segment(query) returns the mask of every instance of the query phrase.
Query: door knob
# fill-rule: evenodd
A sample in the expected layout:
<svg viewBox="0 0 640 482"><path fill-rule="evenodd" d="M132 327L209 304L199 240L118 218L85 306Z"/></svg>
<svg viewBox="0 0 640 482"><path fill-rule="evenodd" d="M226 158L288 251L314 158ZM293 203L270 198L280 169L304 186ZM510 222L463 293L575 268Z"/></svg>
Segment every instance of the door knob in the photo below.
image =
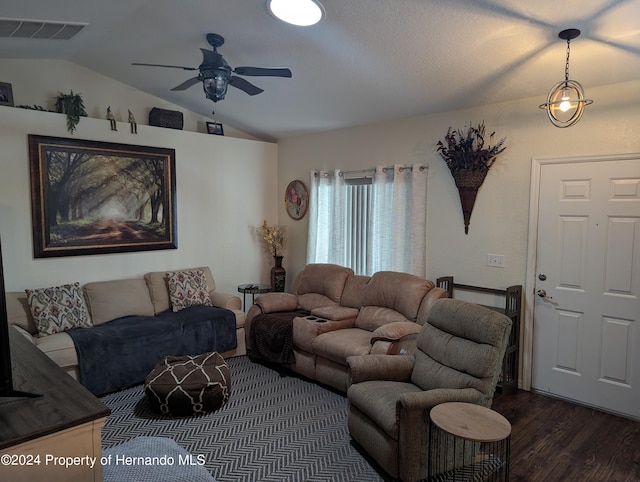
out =
<svg viewBox="0 0 640 482"><path fill-rule="evenodd" d="M555 306L559 306L560 305L556 302L552 300L552 297L547 297L547 292L543 289L537 290L537 294L544 302L549 303Z"/></svg>

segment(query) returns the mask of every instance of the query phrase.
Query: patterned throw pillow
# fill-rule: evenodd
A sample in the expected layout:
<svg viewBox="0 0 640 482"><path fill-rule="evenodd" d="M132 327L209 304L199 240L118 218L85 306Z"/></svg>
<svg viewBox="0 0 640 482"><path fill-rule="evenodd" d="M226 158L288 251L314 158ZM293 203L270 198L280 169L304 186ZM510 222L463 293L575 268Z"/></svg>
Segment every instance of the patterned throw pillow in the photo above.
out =
<svg viewBox="0 0 640 482"><path fill-rule="evenodd" d="M185 270L171 273L167 273L167 277L171 305L174 312L193 306L212 306L212 301L209 293L208 286L205 274L203 270Z"/></svg>
<svg viewBox="0 0 640 482"><path fill-rule="evenodd" d="M89 327L93 326L79 283L75 283L52 287L30 290L25 290L29 306L37 329L41 334L54 334L78 327Z"/></svg>

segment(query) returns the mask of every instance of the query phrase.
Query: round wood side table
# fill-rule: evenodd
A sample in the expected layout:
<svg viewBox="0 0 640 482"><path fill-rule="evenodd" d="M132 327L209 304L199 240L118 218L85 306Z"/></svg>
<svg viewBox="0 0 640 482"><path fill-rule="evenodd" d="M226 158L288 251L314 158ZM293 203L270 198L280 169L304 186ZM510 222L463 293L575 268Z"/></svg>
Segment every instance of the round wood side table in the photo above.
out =
<svg viewBox="0 0 640 482"><path fill-rule="evenodd" d="M430 413L429 456L429 481L437 482L444 481L509 481L510 446L511 426L507 419L491 409L474 404L458 402L449 402L435 406Z"/></svg>

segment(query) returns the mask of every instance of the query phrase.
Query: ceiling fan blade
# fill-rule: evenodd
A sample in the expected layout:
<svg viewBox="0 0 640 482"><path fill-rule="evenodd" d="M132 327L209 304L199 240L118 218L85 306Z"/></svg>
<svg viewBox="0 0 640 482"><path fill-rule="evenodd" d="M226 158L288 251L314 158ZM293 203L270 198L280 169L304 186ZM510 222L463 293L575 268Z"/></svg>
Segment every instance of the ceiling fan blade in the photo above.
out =
<svg viewBox="0 0 640 482"><path fill-rule="evenodd" d="M226 64L221 54L215 51L210 50L201 48L201 51L203 55L203 64L212 66L212 68L218 67L218 66Z"/></svg>
<svg viewBox="0 0 640 482"><path fill-rule="evenodd" d="M293 76L291 72L288 68L269 68L249 67L246 66L242 67L238 67L234 69L234 73L239 75L254 76L262 76L285 77L289 78Z"/></svg>
<svg viewBox="0 0 640 482"><path fill-rule="evenodd" d="M236 76L232 76L229 85L230 85L243 91L252 96L263 92L263 89L256 86L244 79Z"/></svg>
<svg viewBox="0 0 640 482"><path fill-rule="evenodd" d="M190 71L198 70L198 68L192 67L179 66L171 65L153 64L149 63L133 63L130 65L143 66L150 66L157 67L174 68L181 69L185 70Z"/></svg>
<svg viewBox="0 0 640 482"><path fill-rule="evenodd" d="M201 81L199 77L200 76L196 76L171 89L171 91L180 91L185 90L198 83Z"/></svg>

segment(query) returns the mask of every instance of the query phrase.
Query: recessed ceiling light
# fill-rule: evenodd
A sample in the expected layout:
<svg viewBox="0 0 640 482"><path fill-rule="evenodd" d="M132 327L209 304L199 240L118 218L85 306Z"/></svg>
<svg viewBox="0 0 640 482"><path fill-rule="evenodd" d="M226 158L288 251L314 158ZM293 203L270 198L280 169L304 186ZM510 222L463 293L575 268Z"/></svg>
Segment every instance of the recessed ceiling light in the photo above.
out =
<svg viewBox="0 0 640 482"><path fill-rule="evenodd" d="M310 26L316 24L322 19L324 12L322 6L314 0L267 0L267 6L271 14L282 21L299 26Z"/></svg>

